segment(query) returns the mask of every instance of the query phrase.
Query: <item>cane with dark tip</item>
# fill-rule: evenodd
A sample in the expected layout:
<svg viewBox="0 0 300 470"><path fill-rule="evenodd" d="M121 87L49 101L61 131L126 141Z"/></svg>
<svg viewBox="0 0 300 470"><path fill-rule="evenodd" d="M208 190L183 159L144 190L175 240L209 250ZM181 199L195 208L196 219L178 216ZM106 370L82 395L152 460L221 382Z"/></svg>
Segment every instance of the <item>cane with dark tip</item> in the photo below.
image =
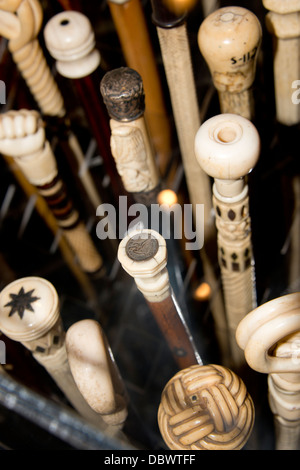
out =
<svg viewBox="0 0 300 470"><path fill-rule="evenodd" d="M117 169L126 191L132 195L135 200L148 206L152 203L156 203L156 199L160 188L160 177L155 158L155 153L144 116L145 108L145 96L142 78L139 73L129 67L122 67L106 73L101 82L100 89L110 117L111 137L111 150L116 163Z"/></svg>
<svg viewBox="0 0 300 470"><path fill-rule="evenodd" d="M254 119L254 108L252 87L255 77L257 60L262 38L262 29L258 18L250 11L241 7L224 7L210 14L201 24L198 33L198 41L200 50L210 70L213 82L218 91L221 111L223 113L236 113L250 120Z"/></svg>
<svg viewBox="0 0 300 470"><path fill-rule="evenodd" d="M262 2L265 8L269 11L266 16L266 25L268 32L272 35L273 41L274 67L274 76L276 115L277 119L281 124L289 126L298 124L300 121L300 110L298 102L293 102L292 96L295 91L294 87L296 81L296 88L298 88L299 72L298 61L299 63L300 39L300 24L299 20L300 8L300 1L264 0Z"/></svg>
<svg viewBox="0 0 300 470"><path fill-rule="evenodd" d="M165 239L155 231L145 229L133 231L122 240L119 246L118 254L118 258L124 270L133 277L138 288L143 295L148 304L153 316L162 332L175 361L180 369L199 363L201 360L196 348L191 334L185 319L174 296L170 283L167 268L167 252Z"/></svg>
<svg viewBox="0 0 300 470"><path fill-rule="evenodd" d="M196 156L200 165L207 174L214 178L213 197L218 235L217 239L219 259L232 352L235 366L245 361L236 343L235 334L237 326L243 317L256 307L256 291L255 272L251 236L251 222L249 208L248 185L244 179L254 168L258 160L260 152L260 139L256 128L248 119L234 114L220 114L206 121L199 129L195 141L195 148Z"/></svg>
<svg viewBox="0 0 300 470"><path fill-rule="evenodd" d="M167 446L172 450L187 451L210 450L239 450L245 447L253 429L255 412L252 399L248 392L244 383L235 373L228 369L217 365L196 365L179 372L167 383L163 390L158 412L158 422L161 434Z"/></svg>
<svg viewBox="0 0 300 470"><path fill-rule="evenodd" d="M83 398L74 381L69 366L65 344L65 335L59 309L59 298L56 290L50 282L40 277L25 277L9 284L0 292L0 330L10 339L20 342L31 351L33 356L47 371L65 395L69 401L80 414L93 423L100 425L99 415L93 411ZM106 426L103 421L102 426Z"/></svg>
<svg viewBox="0 0 300 470"><path fill-rule="evenodd" d="M0 116L0 151L5 155L13 157L29 182L38 189L40 195L45 199L65 237L72 248L81 267L85 272L92 273L100 272L104 267L102 258L94 244L70 198L66 187L59 175L56 160L49 143L46 138L44 126L38 111L21 110L19 111L10 111Z"/></svg>
<svg viewBox="0 0 300 470"><path fill-rule="evenodd" d="M268 374L268 382L269 404L274 416L276 450L300 450L300 293L298 292L274 299L258 307L247 315L240 323L237 329L236 336L238 344L244 352L246 360L250 367L258 372Z"/></svg>
<svg viewBox="0 0 300 470"><path fill-rule="evenodd" d="M110 0L107 2L127 66L135 70L141 75L144 85L146 96L146 101L145 118L157 157L160 172L164 176L170 162L172 154L172 130L163 92L163 88L151 39L142 3L140 0Z"/></svg>
<svg viewBox="0 0 300 470"><path fill-rule="evenodd" d="M118 429L122 428L127 417L127 404L128 400L126 390L113 356L106 337L99 323L93 320L87 319L73 324L68 330L66 334L66 346L70 368L76 384L82 395L93 410L108 424Z"/></svg>

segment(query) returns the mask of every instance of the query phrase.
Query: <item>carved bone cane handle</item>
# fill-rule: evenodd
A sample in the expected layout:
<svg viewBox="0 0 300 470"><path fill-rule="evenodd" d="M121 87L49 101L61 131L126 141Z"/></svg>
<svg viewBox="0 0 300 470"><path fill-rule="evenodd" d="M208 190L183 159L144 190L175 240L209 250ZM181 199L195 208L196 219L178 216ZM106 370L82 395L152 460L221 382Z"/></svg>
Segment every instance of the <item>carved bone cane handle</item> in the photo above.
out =
<svg viewBox="0 0 300 470"><path fill-rule="evenodd" d="M276 113L277 120L281 123L288 126L300 123L300 112L299 105L292 100L293 89L292 87L294 82L299 80L299 74L298 61L300 46L300 0L285 2L273 0L269 1L263 0L264 7L270 11L266 16L266 26L268 31L273 37L274 65L274 81L275 91Z"/></svg>
<svg viewBox="0 0 300 470"><path fill-rule="evenodd" d="M26 277L15 281L6 286L0 293L0 330L10 339L20 342L31 351L33 356L48 372L77 411L88 420L99 425L99 416L87 404L80 393L73 379L69 366L65 344L65 336L59 310L59 302L58 295L53 285L45 279L37 277Z"/></svg>
<svg viewBox="0 0 300 470"><path fill-rule="evenodd" d="M268 374L269 394L269 402L274 418L277 436L276 444L277 450L300 450L300 293L293 293L270 301L257 308L247 315L240 323L237 329L236 336L238 344L244 352L246 360L250 367L259 372Z"/></svg>
<svg viewBox="0 0 300 470"><path fill-rule="evenodd" d="M109 114L111 118L110 122L111 130L111 151L116 163L117 169L126 190L133 195L136 201L148 205L152 203L156 203L156 198L160 188L160 178L156 164L154 152L144 117L145 105L145 98L142 79L138 72L128 67L122 67L106 73L101 82L100 89Z"/></svg>
<svg viewBox="0 0 300 470"><path fill-rule="evenodd" d="M86 319L74 324L68 329L66 336L66 345L69 363L73 377L81 393L87 402L96 413L99 413L104 421L117 428L122 428L127 416L127 398L124 385L121 378L104 333L99 323L93 320Z"/></svg>
<svg viewBox="0 0 300 470"><path fill-rule="evenodd" d="M228 323L234 361L245 360L241 356L235 340L235 331L240 320L256 306L256 290L251 238L251 223L249 211L248 188L244 178L254 167L258 159L260 151L260 140L257 130L250 121L240 116L232 114L221 114L208 120L200 127L195 140L195 151L199 163L207 174L214 178L213 197L213 204L215 209L218 238L219 261L223 286Z"/></svg>
<svg viewBox="0 0 300 470"><path fill-rule="evenodd" d="M180 368L188 367L201 361L193 342L192 338L185 321L179 309L175 303L175 299L173 295L166 266L167 260L166 242L162 236L153 230L147 230L145 229L132 232L120 242L118 253L118 258L125 271L133 277L139 290L142 292L157 323L163 334L176 362Z"/></svg>
<svg viewBox="0 0 300 470"><path fill-rule="evenodd" d="M2 22L0 18L0 33L8 39L8 47L16 64L32 93L41 110L45 115L58 116L65 116L64 101L55 81L47 64L42 50L39 44L37 37L41 28L43 15L42 8L38 0L17 0L13 2L7 0L3 0L0 5Z"/></svg>
<svg viewBox="0 0 300 470"><path fill-rule="evenodd" d="M214 85L218 91L221 109L221 113L233 113L241 115L250 120L254 118L254 109L252 91L252 87L255 77L257 59L262 37L262 31L260 23L256 16L248 10L240 7L224 7L210 14L201 24L198 34L198 41L200 50L210 69Z"/></svg>
<svg viewBox="0 0 300 470"><path fill-rule="evenodd" d="M45 130L38 112L25 110L11 111L0 116L0 151L4 154L13 157L31 184L37 187L40 194L44 197L75 254L83 270L92 273L100 270L103 266L102 258L96 249L90 236L86 230L84 224L79 220L79 215L68 196L66 188L58 173L56 161L51 149L50 145L45 136Z"/></svg>
<svg viewBox="0 0 300 470"><path fill-rule="evenodd" d="M234 373L228 369L217 365L209 365L205 366L193 366L179 372L168 382L163 391L158 413L158 422L161 433L166 443L171 450L191 451L200 450L239 450L244 447L252 431L254 423L254 406L251 398L242 380Z"/></svg>

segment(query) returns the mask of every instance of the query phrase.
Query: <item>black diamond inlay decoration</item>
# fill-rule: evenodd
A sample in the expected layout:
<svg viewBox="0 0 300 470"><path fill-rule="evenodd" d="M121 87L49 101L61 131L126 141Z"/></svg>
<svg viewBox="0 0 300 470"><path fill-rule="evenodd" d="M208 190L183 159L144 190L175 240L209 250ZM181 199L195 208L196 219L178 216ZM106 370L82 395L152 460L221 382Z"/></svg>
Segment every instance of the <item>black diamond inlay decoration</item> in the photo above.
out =
<svg viewBox="0 0 300 470"><path fill-rule="evenodd" d="M34 312L34 310L31 304L36 301L39 300L39 297L33 297L32 295L34 291L34 289L31 290L27 292L26 293L23 287L22 286L18 294L12 294L14 293L9 294L12 300L4 306L7 307L11 307L11 310L9 314L9 317L16 313L18 314L21 320L22 320L25 312L25 310L30 310L28 311Z"/></svg>

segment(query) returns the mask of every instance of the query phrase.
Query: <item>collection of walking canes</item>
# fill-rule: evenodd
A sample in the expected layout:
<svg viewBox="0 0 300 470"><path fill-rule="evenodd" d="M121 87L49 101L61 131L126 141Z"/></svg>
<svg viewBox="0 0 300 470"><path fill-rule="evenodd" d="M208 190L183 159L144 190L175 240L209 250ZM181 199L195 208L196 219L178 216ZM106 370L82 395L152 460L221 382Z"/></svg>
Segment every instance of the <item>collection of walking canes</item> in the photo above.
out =
<svg viewBox="0 0 300 470"><path fill-rule="evenodd" d="M139 227L129 231L116 248L117 259L125 272L133 278L163 335L179 370L163 388L157 418L162 438L169 450L238 450L245 447L255 424L255 405L238 372L246 364L256 372L268 374L269 401L276 430L276 449L300 449L300 292L292 293L259 305L256 292L255 265L252 243L248 177L258 162L261 151L260 136L254 124L253 85L262 39L262 26L252 11L238 6L220 7L219 2L203 1L204 19L199 28L198 39L199 49L209 69L219 100L221 113L201 122L187 30L187 14L173 1L151 0L153 22L157 32L188 192L195 217L197 205L202 204L205 212L204 243L199 253L205 279L212 289L211 308L217 337L224 365L205 364L198 351L187 320L176 297L169 275L167 242L157 230ZM82 12L72 10L72 2L60 2L65 9L50 19L44 30L45 45L60 75L75 84L116 193L120 195L120 188L136 202L151 207L163 187L165 172L171 160L171 131L158 72L141 4L138 0L108 1L127 65L104 73L100 70L101 60L90 21ZM79 166L84 160L84 154L74 133L63 98L47 63L38 38L43 18L42 8L38 0L5 0L0 3L0 34L8 40L8 50L37 103L38 110L10 110L0 115L0 150L27 194L35 190L44 204L43 216L53 230L60 230L65 244L60 246L70 266L89 292L89 275L106 276L105 263L72 200L65 182L59 172L55 154L47 137L47 117L53 116L66 127L69 145ZM78 413L109 436L127 439L122 430L128 413L128 395L105 333L99 322L85 319L74 324L65 332L63 328L57 291L48 280L28 275L9 284L0 292L0 331L9 338L22 343L51 376ZM291 54L298 58L300 43L299 19L300 1L264 0L267 28L274 37L274 71L277 120L287 126L300 123L299 108L291 102L289 84L297 79L298 66ZM82 184L95 209L103 202L87 168L82 174ZM291 266L291 282L299 275L299 261L296 257ZM296 229L292 238L295 254L300 253ZM218 286L217 263L221 273L222 289ZM300 183L295 176L295 194ZM1 368L0 381L7 374ZM74 255L76 269L69 253Z"/></svg>

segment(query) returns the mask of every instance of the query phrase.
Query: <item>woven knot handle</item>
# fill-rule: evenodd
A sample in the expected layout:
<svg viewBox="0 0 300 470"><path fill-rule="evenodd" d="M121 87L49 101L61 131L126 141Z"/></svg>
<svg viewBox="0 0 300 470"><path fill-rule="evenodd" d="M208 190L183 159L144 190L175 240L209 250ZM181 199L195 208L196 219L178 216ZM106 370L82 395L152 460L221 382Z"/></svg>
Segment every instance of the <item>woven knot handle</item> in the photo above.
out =
<svg viewBox="0 0 300 470"><path fill-rule="evenodd" d="M162 398L158 413L158 422L161 433L169 449L184 450L239 450L244 446L250 435L254 422L254 408L252 400L243 382L238 376L228 369L217 365L200 366L196 365L178 372L167 384L162 394Z"/></svg>

